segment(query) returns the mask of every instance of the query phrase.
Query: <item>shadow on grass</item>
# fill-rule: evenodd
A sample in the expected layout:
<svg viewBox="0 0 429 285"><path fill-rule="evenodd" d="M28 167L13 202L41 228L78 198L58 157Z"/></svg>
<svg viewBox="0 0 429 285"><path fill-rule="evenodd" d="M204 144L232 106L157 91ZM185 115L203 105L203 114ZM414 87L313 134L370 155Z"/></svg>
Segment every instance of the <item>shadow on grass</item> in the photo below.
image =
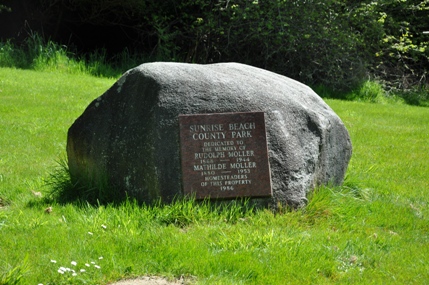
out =
<svg viewBox="0 0 429 285"><path fill-rule="evenodd" d="M67 163L63 160L47 180L46 185L48 192L44 197L32 200L27 203L27 207L34 208L44 208L48 209L51 205L58 205L62 206L69 205L82 209L103 207L114 208L120 211L136 210L142 213L147 213L153 221L163 225L171 225L182 227L208 220L212 221L215 220L228 223L235 223L255 214L260 209L265 209L259 201L246 198L231 200L196 200L195 197L179 196L175 197L172 201L165 202L159 199L150 203L145 203L124 195L118 195L116 190L109 188L101 189L80 185L77 183L72 183L68 169Z"/></svg>
<svg viewBox="0 0 429 285"><path fill-rule="evenodd" d="M321 97L325 99L334 99L350 101L356 101L372 103L380 103L392 101L394 102L399 101L403 102L408 105L425 107L429 107L429 87L416 87L410 90L398 90L394 92L386 92L383 84L377 81L368 80L352 90L346 91L333 90L333 89L323 85L313 86L313 90Z"/></svg>
<svg viewBox="0 0 429 285"><path fill-rule="evenodd" d="M162 225L172 225L180 227L209 220L218 220L229 223L235 223L253 215L260 211L270 210L276 215L284 215L299 210L285 205L278 205L274 208L270 207L266 199L250 198L220 200L214 199L196 200L195 197L177 196L171 201L164 201L160 199L147 203L142 202L123 194L118 194L117 189L107 187L100 189L91 185L87 186L72 182L66 160L58 162L58 167L53 171L46 183L49 192L45 197L31 200L27 205L28 207L47 208L52 205L72 205L78 208L99 207L109 207L119 209L130 207L139 211L149 213L153 220ZM353 181L347 179L342 186L327 186L319 187L308 195L309 202L307 206L302 209L302 213L309 215L323 211L330 208L331 200L341 197L354 200L370 200L372 192Z"/></svg>

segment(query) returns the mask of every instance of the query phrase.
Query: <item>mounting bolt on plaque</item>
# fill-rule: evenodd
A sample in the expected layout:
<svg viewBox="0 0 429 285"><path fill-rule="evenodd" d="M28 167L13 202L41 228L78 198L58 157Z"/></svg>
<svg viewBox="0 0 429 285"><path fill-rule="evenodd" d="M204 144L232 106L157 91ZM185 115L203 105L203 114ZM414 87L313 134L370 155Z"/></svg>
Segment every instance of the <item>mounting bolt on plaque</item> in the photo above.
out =
<svg viewBox="0 0 429 285"><path fill-rule="evenodd" d="M272 196L270 168L268 160L268 154L264 112L245 112L241 113L226 113L179 115L181 159L184 195L194 195L196 199L215 198L260 197Z"/></svg>

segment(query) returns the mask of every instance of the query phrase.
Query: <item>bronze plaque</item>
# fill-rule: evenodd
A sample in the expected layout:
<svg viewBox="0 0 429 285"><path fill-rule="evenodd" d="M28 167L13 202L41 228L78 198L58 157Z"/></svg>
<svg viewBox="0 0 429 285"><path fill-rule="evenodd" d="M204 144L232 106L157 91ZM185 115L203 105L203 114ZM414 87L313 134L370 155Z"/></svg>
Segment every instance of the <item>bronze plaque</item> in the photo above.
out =
<svg viewBox="0 0 429 285"><path fill-rule="evenodd" d="M245 113L229 113L186 115L179 115L182 172L183 176L183 186L185 194L195 195L196 199L213 198L227 198L259 196L272 196L271 179L269 166L264 112L247 112Z"/></svg>

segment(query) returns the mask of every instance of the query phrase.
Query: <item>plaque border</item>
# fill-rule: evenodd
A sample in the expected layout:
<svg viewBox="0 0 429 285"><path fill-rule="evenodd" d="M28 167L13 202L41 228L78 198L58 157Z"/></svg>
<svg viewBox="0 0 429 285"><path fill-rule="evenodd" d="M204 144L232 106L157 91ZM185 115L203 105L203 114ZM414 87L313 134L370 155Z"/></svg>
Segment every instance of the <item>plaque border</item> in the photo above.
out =
<svg viewBox="0 0 429 285"><path fill-rule="evenodd" d="M236 112L214 113L178 114L179 128L180 161L182 178L182 191L185 196L194 196L196 200L207 199L229 199L249 197L273 197L271 171L269 159L268 142L266 130L265 116L265 112L259 111L250 111L248 112ZM263 116L260 118L255 118L255 120L262 120L262 130L259 130L263 139L261 149L262 153L262 157L257 160L258 164L262 162L263 171L258 176L265 176L260 179L262 182L258 181L255 186L252 185L250 188L241 190L237 193L226 191L218 192L217 190L218 195L213 195L213 191L204 191L202 186L198 187L194 190L186 178L186 169L190 168L192 164L186 163L192 160L183 158L190 153L186 149L189 147L185 143L189 141L185 139L184 131L186 131L185 126L190 125L188 121L184 124L181 123L185 120L196 120L199 117L204 118L216 117L241 116ZM255 187L259 187L263 189L260 194L258 191ZM250 177L254 180L257 175ZM261 140L260 136L254 140ZM267 185L263 185L264 181ZM262 186L258 186L258 184L262 184ZM267 157L264 160L263 156ZM193 178L189 178L190 181ZM200 123L204 124L205 122Z"/></svg>

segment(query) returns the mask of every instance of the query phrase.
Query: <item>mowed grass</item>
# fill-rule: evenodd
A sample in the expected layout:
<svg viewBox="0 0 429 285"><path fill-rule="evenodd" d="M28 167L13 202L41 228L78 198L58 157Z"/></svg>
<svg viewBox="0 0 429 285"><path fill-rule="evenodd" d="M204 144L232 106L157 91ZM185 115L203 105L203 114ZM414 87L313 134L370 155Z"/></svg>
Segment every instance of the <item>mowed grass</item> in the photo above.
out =
<svg viewBox="0 0 429 285"><path fill-rule="evenodd" d="M80 75L57 74L5 68L0 68L0 77L0 177L2 185L2 192L7 190L9 199L14 201L16 196L20 195L31 187L39 185L40 180L49 172L59 159L64 158L67 133L67 129L92 100L103 93L115 81L111 79L103 79Z"/></svg>
<svg viewBox="0 0 429 285"><path fill-rule="evenodd" d="M82 75L73 75L0 68L0 284L106 284L122 278L143 275L158 275L173 278L183 277L192 284L427 284L429 279L429 221L428 217L429 161L429 108L413 107L400 104L377 104L326 100L343 120L351 135L354 149L344 186L335 188L323 187L315 191L305 209L275 213L265 210L252 209L246 202L238 202L226 208L192 201L178 201L171 205L140 206L130 201L117 205L60 204L48 198L51 188L45 185L60 160L64 159L67 129L91 101L100 95L114 83L114 79L103 79ZM44 213L47 207L53 207L50 214ZM41 192L45 198L38 197L34 192Z"/></svg>

